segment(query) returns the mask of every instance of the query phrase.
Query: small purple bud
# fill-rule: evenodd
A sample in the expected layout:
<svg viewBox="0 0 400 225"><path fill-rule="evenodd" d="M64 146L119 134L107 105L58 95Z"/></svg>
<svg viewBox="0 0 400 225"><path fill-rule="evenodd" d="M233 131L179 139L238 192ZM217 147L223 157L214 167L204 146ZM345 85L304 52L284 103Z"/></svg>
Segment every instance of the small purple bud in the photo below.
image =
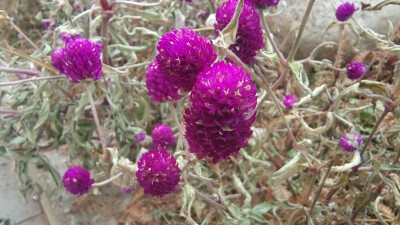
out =
<svg viewBox="0 0 400 225"><path fill-rule="evenodd" d="M338 20L342 22L346 21L347 20L352 16L355 11L359 10L359 8L356 9L354 3L345 2L341 4L340 4L336 10L335 15L337 19Z"/></svg>
<svg viewBox="0 0 400 225"><path fill-rule="evenodd" d="M366 70L364 63L360 62L351 62L347 65L346 69L347 73L347 77L350 79L357 79L361 78L364 74Z"/></svg>
<svg viewBox="0 0 400 225"><path fill-rule="evenodd" d="M201 11L199 15L201 17L205 17L206 15L206 11Z"/></svg>
<svg viewBox="0 0 400 225"><path fill-rule="evenodd" d="M263 8L268 7L277 6L280 0L249 0L249 1L254 7L259 8Z"/></svg>
<svg viewBox="0 0 400 225"><path fill-rule="evenodd" d="M80 7L80 3L78 2L74 2L73 6L75 9L79 9Z"/></svg>
<svg viewBox="0 0 400 225"><path fill-rule="evenodd" d="M64 186L66 190L75 195L80 195L84 194L91 188L94 181L90 176L90 173L85 169L79 166L75 166L68 169L65 173L62 180L63 186Z"/></svg>
<svg viewBox="0 0 400 225"><path fill-rule="evenodd" d="M141 132L135 137L135 141L138 142L143 142L141 141L145 140L146 134L145 132Z"/></svg>
<svg viewBox="0 0 400 225"><path fill-rule="evenodd" d="M19 33L18 36L19 41L20 40L24 40L25 39L23 35Z"/></svg>
<svg viewBox="0 0 400 225"><path fill-rule="evenodd" d="M285 101L284 99L283 103L287 108L292 108L294 104L296 101L296 96L294 95L288 94L290 95L286 95L285 97Z"/></svg>
<svg viewBox="0 0 400 225"><path fill-rule="evenodd" d="M340 138L340 145L345 151L352 152L356 150L360 147L362 139L360 136L355 134L356 133L351 132L344 135Z"/></svg>
<svg viewBox="0 0 400 225"><path fill-rule="evenodd" d="M132 193L132 189L128 187L123 187L121 188L121 192L122 192L126 194L131 194Z"/></svg>
<svg viewBox="0 0 400 225"><path fill-rule="evenodd" d="M45 29L48 29L50 27L51 23L52 22L48 20L44 20L42 23Z"/></svg>
<svg viewBox="0 0 400 225"><path fill-rule="evenodd" d="M166 148L171 147L175 142L175 138L172 130L169 126L164 124L160 124L160 125L155 126L152 133L153 142L153 146L155 149Z"/></svg>

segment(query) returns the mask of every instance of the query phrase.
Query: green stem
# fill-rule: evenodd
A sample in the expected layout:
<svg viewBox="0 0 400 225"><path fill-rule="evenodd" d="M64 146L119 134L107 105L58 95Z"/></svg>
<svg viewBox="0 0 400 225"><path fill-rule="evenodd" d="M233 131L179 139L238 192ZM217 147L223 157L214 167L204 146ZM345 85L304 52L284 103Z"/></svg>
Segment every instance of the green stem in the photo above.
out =
<svg viewBox="0 0 400 225"><path fill-rule="evenodd" d="M7 86L16 85L20 84L33 82L36 81L45 80L56 79L65 78L65 76L61 75L57 76L53 76L41 77L35 77L27 79L15 81L7 82L2 82L0 83L0 87L3 86Z"/></svg>

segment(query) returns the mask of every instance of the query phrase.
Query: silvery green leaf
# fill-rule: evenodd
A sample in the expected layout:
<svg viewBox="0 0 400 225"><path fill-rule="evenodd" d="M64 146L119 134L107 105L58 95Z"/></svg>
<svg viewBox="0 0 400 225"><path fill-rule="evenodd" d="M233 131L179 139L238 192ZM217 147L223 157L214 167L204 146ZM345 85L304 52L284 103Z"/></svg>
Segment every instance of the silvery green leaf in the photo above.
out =
<svg viewBox="0 0 400 225"><path fill-rule="evenodd" d="M34 127L32 132L33 132L34 137L36 140L37 136L38 136L43 124L46 122L49 117L50 113L50 106L49 104L44 102L41 109L39 113L39 117Z"/></svg>
<svg viewBox="0 0 400 225"><path fill-rule="evenodd" d="M277 205L277 204L273 202L266 202L266 201L264 202L259 204L253 207L250 212L250 216L251 218L260 222L268 222L262 214L266 213L270 210L278 206Z"/></svg>
<svg viewBox="0 0 400 225"><path fill-rule="evenodd" d="M244 157L246 159L253 163L255 163L263 165L270 168L271 164L269 161L261 160L249 155L244 149L240 149L240 152Z"/></svg>
<svg viewBox="0 0 400 225"><path fill-rule="evenodd" d="M143 154L149 151L149 150L143 147L142 147L137 155L136 160L136 162L140 162L139 161Z"/></svg>
<svg viewBox="0 0 400 225"><path fill-rule="evenodd" d="M249 209L251 206L251 196L249 192L247 191L242 182L237 176L236 173L233 173L233 183L237 191L241 193L241 194L245 196L245 199L243 204L242 209L243 210Z"/></svg>
<svg viewBox="0 0 400 225"><path fill-rule="evenodd" d="M381 213L379 211L379 207L378 207L380 202L383 198L380 196L378 196L375 200L372 208L373 208L374 213L379 220L381 224L386 225L388 225L384 219L381 215Z"/></svg>
<svg viewBox="0 0 400 225"><path fill-rule="evenodd" d="M372 91L372 93L386 97L388 97L389 93L389 91L387 85L384 83L379 82L375 81L367 80L361 80L360 83L359 88L367 89Z"/></svg>
<svg viewBox="0 0 400 225"><path fill-rule="evenodd" d="M191 211L192 205L195 199L195 192L192 186L188 185L184 185L186 186L182 187L182 191L183 195L182 194L183 200L183 202L182 207L180 212L180 216L182 216L186 218L187 222L191 225L197 225L197 224L191 217Z"/></svg>
<svg viewBox="0 0 400 225"><path fill-rule="evenodd" d="M174 27L178 29L179 28L185 27L185 17L180 10L181 9L177 9L174 11L175 19L175 25Z"/></svg>
<svg viewBox="0 0 400 225"><path fill-rule="evenodd" d="M231 214L234 218L235 219L239 220L242 218L242 214L239 207L238 207L234 204L227 200L223 194L223 186L221 186L218 190L218 195L222 203L227 206L228 209ZM229 219L234 219L228 215L230 214L226 214L226 215L228 218Z"/></svg>
<svg viewBox="0 0 400 225"><path fill-rule="evenodd" d="M332 172L343 172L349 170L355 166L359 165L361 161L361 158L360 153L358 150L352 153L354 154L352 159L351 162L345 164L341 166L333 166L331 169Z"/></svg>
<svg viewBox="0 0 400 225"><path fill-rule="evenodd" d="M307 123L302 118L298 116L298 118L300 121L303 127L307 132L307 133L312 135L317 134L322 134L324 133L332 127L334 119L333 120L333 116L331 112L328 112L326 115L326 120L325 125L315 128L313 128L309 127Z"/></svg>
<svg viewBox="0 0 400 225"><path fill-rule="evenodd" d="M398 57L400 57L400 45L393 45L391 46L384 46L380 47L383 48L381 49L387 52L389 52L394 54Z"/></svg>
<svg viewBox="0 0 400 225"><path fill-rule="evenodd" d="M284 182L284 181L292 176L296 173L300 171L306 167L302 164L305 160L303 156L302 156L300 152L297 152L296 156L293 158L276 172L272 173L271 177L271 181L275 184L280 184Z"/></svg>
<svg viewBox="0 0 400 225"><path fill-rule="evenodd" d="M302 89L308 93L312 97L313 97L313 93L311 89L306 85L304 83L302 78L303 68L303 64L299 62L295 61L291 62L290 61L289 65L293 74L295 79Z"/></svg>
<svg viewBox="0 0 400 225"><path fill-rule="evenodd" d="M146 19L151 20L162 20L166 19L162 16L163 15L155 12L153 12L146 10L141 10L133 8L131 10L137 14L137 15L141 16Z"/></svg>

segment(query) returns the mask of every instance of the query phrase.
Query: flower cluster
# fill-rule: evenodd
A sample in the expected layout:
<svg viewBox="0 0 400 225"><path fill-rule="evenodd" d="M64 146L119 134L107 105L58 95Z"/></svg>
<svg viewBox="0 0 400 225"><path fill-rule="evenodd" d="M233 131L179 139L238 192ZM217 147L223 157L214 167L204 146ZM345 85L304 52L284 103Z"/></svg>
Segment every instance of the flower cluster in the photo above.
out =
<svg viewBox="0 0 400 225"><path fill-rule="evenodd" d="M290 95L286 95L285 97L285 101L284 99L283 103L287 108L292 108L294 104L296 101L296 96L294 95L288 94Z"/></svg>
<svg viewBox="0 0 400 225"><path fill-rule="evenodd" d="M357 79L361 78L364 74L366 70L366 66L361 62L350 62L347 66L346 68L347 76L350 79Z"/></svg>
<svg viewBox="0 0 400 225"><path fill-rule="evenodd" d="M174 157L164 149L158 150L150 150L146 153L143 154L138 164L138 171L136 172L136 176L139 183L143 188L145 193L157 197L161 197L174 191L177 189L180 177L180 170Z"/></svg>
<svg viewBox="0 0 400 225"><path fill-rule="evenodd" d="M197 75L205 68L211 65L216 60L216 54L209 40L193 31L185 28L177 29L162 36L158 44L157 49L159 53L156 57L159 70L164 73L160 73L165 76L167 80L169 80L173 86L186 92L191 91L196 80Z"/></svg>
<svg viewBox="0 0 400 225"><path fill-rule="evenodd" d="M164 102L173 100L177 100L183 97L184 96L179 94L179 89L176 87L174 87L170 79L167 78L169 77L159 70L159 67L157 61L153 61L155 62L151 63L147 71L146 76L146 85L148 90L148 94L151 99L156 102Z"/></svg>
<svg viewBox="0 0 400 225"><path fill-rule="evenodd" d="M51 58L53 66L60 71L60 73L64 74L70 79L71 83L78 83L86 79L91 79L94 81L100 79L103 74L102 67L101 58L101 52L103 47L101 43L93 42L87 39L82 38L79 36L72 37L70 36L66 36L61 38L66 42L65 48L60 48L54 51Z"/></svg>
<svg viewBox="0 0 400 225"><path fill-rule="evenodd" d="M352 152L356 150L360 147L362 139L360 136L355 134L356 133L351 132L344 135L340 138L340 145L345 151Z"/></svg>
<svg viewBox="0 0 400 225"><path fill-rule="evenodd" d="M340 4L336 10L335 15L337 19L338 20L342 22L343 22L349 19L354 13L354 12L358 10L358 7L356 10L354 3L345 2L341 4Z"/></svg>
<svg viewBox="0 0 400 225"><path fill-rule="evenodd" d="M237 32L236 37L236 42L228 48L237 55L244 63L249 64L255 61L254 57L257 55L258 51L264 47L262 32L262 28L260 22L259 16L255 8L246 0L244 0L244 5L241 14L239 18L239 23ZM228 25L232 18L234 14L237 4L238 0L229 0L224 2L221 7L217 9L216 15L216 19L217 23L214 25L216 35L221 31Z"/></svg>
<svg viewBox="0 0 400 225"><path fill-rule="evenodd" d="M91 188L94 181L90 176L89 172L83 168L79 166L75 166L68 169L65 173L62 180L63 186L64 186L66 190L75 195L84 194Z"/></svg>
<svg viewBox="0 0 400 225"><path fill-rule="evenodd" d="M201 159L207 156L212 158L212 162L215 163L222 159L228 160L230 156L238 153L239 149L247 145L247 141L252 133L251 127L255 119L256 114L255 109L257 101L255 85L251 82L249 73L245 73L242 67L238 68L236 64L228 64L224 62L217 62L212 67L200 74L190 96L189 106L185 109L184 118L186 125L186 131L185 136L190 146L189 151L196 154L197 158Z"/></svg>
<svg viewBox="0 0 400 225"><path fill-rule="evenodd" d="M160 124L160 125L155 126L152 132L153 146L154 148L159 149L163 148L167 148L171 146L175 143L175 138L172 130L169 126L164 124Z"/></svg>
<svg viewBox="0 0 400 225"><path fill-rule="evenodd" d="M262 8L276 6L278 5L280 0L248 0L254 7L258 8Z"/></svg>

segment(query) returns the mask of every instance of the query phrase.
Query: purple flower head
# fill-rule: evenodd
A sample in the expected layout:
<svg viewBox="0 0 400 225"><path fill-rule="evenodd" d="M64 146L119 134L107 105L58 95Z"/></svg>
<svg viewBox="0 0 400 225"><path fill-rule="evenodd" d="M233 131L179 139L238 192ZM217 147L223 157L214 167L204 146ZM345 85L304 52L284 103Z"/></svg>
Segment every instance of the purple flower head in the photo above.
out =
<svg viewBox="0 0 400 225"><path fill-rule="evenodd" d="M152 132L153 143L153 147L157 149L167 148L171 146L175 143L175 138L172 130L169 126L164 124L160 124L160 125L155 126Z"/></svg>
<svg viewBox="0 0 400 225"><path fill-rule="evenodd" d="M258 8L262 8L276 6L278 5L280 0L248 0L254 7Z"/></svg>
<svg viewBox="0 0 400 225"><path fill-rule="evenodd" d="M245 73L243 68L238 68L236 64L232 64L219 61L210 68L202 72L199 76L190 96L190 100L187 108L185 109L184 116L186 127L185 137L190 145L189 151L196 154L197 158L201 159L205 157L210 157L213 163L217 163L221 159L229 160L229 156L238 154L239 150L247 145L247 141L252 133L251 127L255 119L256 114L255 109L257 103L256 88L252 82L249 73Z"/></svg>
<svg viewBox="0 0 400 225"><path fill-rule="evenodd" d="M345 151L352 152L356 150L360 147L362 139L361 137L352 132L344 135L340 138L340 145Z"/></svg>
<svg viewBox="0 0 400 225"><path fill-rule="evenodd" d="M44 20L42 23L45 29L48 29L50 27L51 23L51 21L49 20Z"/></svg>
<svg viewBox="0 0 400 225"><path fill-rule="evenodd" d="M352 16L355 11L360 10L357 8L356 10L354 3L345 2L341 4L340 4L336 10L335 15L337 19L338 20L342 22L346 21L347 20Z"/></svg>
<svg viewBox="0 0 400 225"><path fill-rule="evenodd" d="M288 94L290 95L286 95L285 97L285 101L284 99L283 103L287 108L292 108L294 104L296 101L296 96L294 95Z"/></svg>
<svg viewBox="0 0 400 225"><path fill-rule="evenodd" d="M366 70L364 63L360 62L351 62L347 65L346 69L347 73L347 77L350 79L357 79L361 78L364 74Z"/></svg>
<svg viewBox="0 0 400 225"><path fill-rule="evenodd" d="M94 181L90 176L90 173L85 169L79 166L75 166L68 169L65 173L62 180L63 186L64 186L66 190L75 195L79 195L84 194L91 188Z"/></svg>
<svg viewBox="0 0 400 225"><path fill-rule="evenodd" d="M135 141L138 142L143 142L141 141L145 140L146 134L145 132L141 132L135 137Z"/></svg>
<svg viewBox="0 0 400 225"><path fill-rule="evenodd" d="M180 170L174 157L164 149L158 150L151 150L143 154L138 164L138 171L136 172L136 176L139 183L143 188L145 193L157 197L161 197L174 191L177 189L180 178Z"/></svg>
<svg viewBox="0 0 400 225"><path fill-rule="evenodd" d="M196 80L196 76L205 68L211 65L216 58L216 54L209 40L193 31L184 28L172 30L173 31L162 36L158 44L157 49L159 53L156 57L160 71L169 77L168 78L174 86L187 92L191 90Z"/></svg>
<svg viewBox="0 0 400 225"><path fill-rule="evenodd" d="M101 52L103 47L101 43L93 42L87 39L81 38L76 39L72 38L67 39L65 47L63 50L63 57L60 56L61 50L56 50L53 54L57 54L57 56L54 56L55 61L53 61L53 55L52 56L52 60L53 66L57 68L60 72L66 75L69 79L71 83L78 83L86 79L91 79L94 81L100 79L103 74L102 67L101 58ZM61 61L63 65L61 67Z"/></svg>
<svg viewBox="0 0 400 225"><path fill-rule="evenodd" d="M126 194L131 194L132 193L132 189L128 187L121 187L121 192L122 192Z"/></svg>
<svg viewBox="0 0 400 225"><path fill-rule="evenodd" d="M244 5L241 14L239 18L239 23L236 38L236 43L229 46L229 49L237 55L244 63L249 64L255 61L254 57L257 55L258 51L264 47L264 45L262 33L262 29L257 11L247 0L244 0ZM217 9L216 15L216 19L217 23L214 24L215 32L217 35L228 25L232 18L234 14L237 4L237 0L229 0L224 2L221 7Z"/></svg>
<svg viewBox="0 0 400 225"><path fill-rule="evenodd" d="M168 75L160 71L157 61L155 61L149 65L146 75L146 85L148 90L148 94L151 99L156 102L163 102L180 99L184 96L180 94L180 93L178 88L174 87Z"/></svg>

